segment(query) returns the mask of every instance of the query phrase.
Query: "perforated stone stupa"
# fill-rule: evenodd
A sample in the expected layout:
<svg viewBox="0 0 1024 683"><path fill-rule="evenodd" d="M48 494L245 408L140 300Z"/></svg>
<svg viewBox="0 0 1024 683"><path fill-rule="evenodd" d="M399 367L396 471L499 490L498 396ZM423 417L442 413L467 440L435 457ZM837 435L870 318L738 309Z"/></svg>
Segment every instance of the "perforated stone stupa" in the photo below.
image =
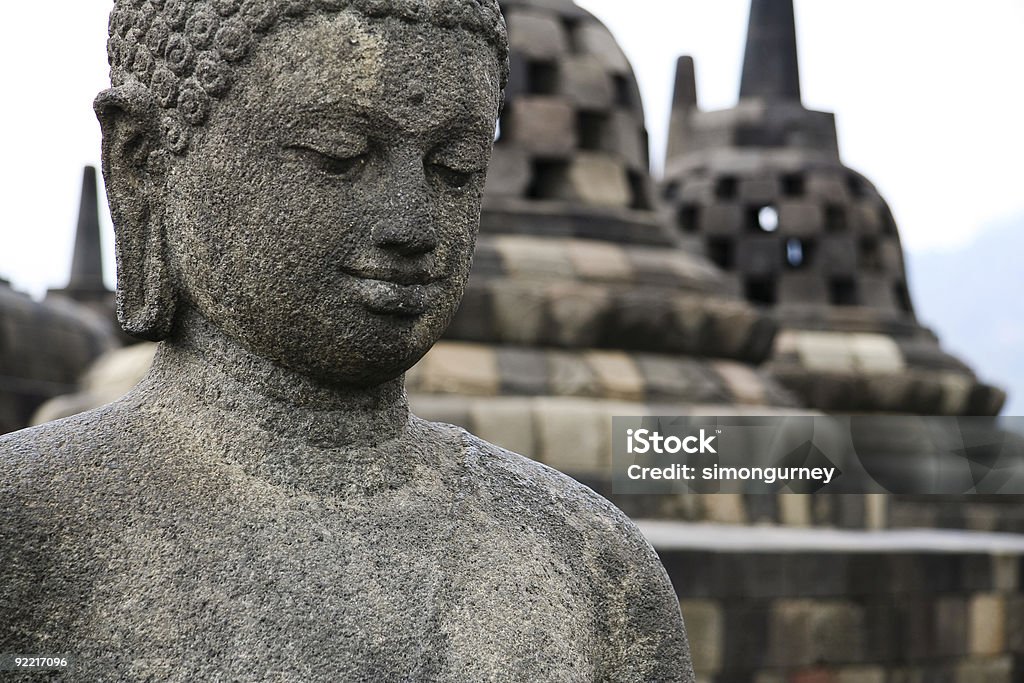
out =
<svg viewBox="0 0 1024 683"><path fill-rule="evenodd" d="M760 413L797 405L792 397L755 368L769 354L776 327L769 317L732 294L719 271L703 257L681 250L652 190L642 105L632 69L610 32L590 14L569 1L511 0L502 3L510 34L512 74L488 180L473 272L462 306L445 337L408 376L407 383L416 414L461 424L479 435L590 481L607 476L609 461L609 417L617 414Z"/></svg>
<svg viewBox="0 0 1024 683"><path fill-rule="evenodd" d="M100 296L100 288L110 298L111 293L103 288L100 251L95 169L87 168L84 175L71 282L65 291L69 296L49 296L45 302L39 302L12 288L0 278L0 434L27 427L35 410L48 399L75 391L80 376L100 354L116 346L113 327L104 319L109 316L109 298L104 313L96 313L78 304L78 293Z"/></svg>
<svg viewBox="0 0 1024 683"><path fill-rule="evenodd" d="M916 320L908 288L900 237L890 209L871 182L841 163L833 114L802 107L792 0L753 0L738 105L730 110L705 112L698 109L692 59L679 60L663 195L673 208L676 231L691 247L707 255L748 300L770 312L783 328L776 339L770 368L773 374L811 406L828 411L897 412L956 415L995 415L1004 403L1003 391L980 382L966 364L942 351L935 335Z"/></svg>

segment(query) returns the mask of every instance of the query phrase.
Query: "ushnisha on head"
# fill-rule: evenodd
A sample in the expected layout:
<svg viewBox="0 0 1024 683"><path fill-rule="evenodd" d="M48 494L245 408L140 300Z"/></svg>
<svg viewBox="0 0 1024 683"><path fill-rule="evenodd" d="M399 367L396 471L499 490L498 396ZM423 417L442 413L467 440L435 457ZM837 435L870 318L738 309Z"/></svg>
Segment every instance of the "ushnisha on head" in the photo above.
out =
<svg viewBox="0 0 1024 683"><path fill-rule="evenodd" d="M117 236L119 315L128 332L154 341L182 335L184 322L199 315L227 337L257 355L328 384L370 386L399 376L429 349L454 315L467 279L478 226L483 183L508 72L506 27L494 0L118 0L110 18L111 88L98 96L95 107L104 131L104 170Z"/></svg>

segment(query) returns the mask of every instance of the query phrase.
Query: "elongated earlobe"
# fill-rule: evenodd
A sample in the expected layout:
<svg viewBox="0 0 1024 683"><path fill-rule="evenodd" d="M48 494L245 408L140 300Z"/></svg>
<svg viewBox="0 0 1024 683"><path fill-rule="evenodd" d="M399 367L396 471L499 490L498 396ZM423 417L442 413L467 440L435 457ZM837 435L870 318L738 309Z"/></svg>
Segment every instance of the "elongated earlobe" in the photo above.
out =
<svg viewBox="0 0 1024 683"><path fill-rule="evenodd" d="M158 341L168 336L173 325L177 301L176 285L168 257L165 218L165 200L167 152L163 150L156 106L149 92L140 86L127 85L102 92L93 104L103 132L102 165L115 231L116 246L118 318L124 329L131 335L148 340Z"/></svg>

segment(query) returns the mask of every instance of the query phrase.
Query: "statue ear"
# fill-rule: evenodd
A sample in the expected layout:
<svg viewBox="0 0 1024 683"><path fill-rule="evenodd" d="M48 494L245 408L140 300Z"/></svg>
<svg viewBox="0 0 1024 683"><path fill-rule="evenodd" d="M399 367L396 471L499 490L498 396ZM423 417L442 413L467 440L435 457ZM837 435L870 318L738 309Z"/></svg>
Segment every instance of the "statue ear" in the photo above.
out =
<svg viewBox="0 0 1024 683"><path fill-rule="evenodd" d="M104 91L95 99L94 108L102 128L102 166L115 232L116 246L118 319L127 333L140 338L156 341L166 338L170 333L177 304L176 286L168 258L165 219L167 152L163 148L160 130L159 111L147 89L135 84Z"/></svg>

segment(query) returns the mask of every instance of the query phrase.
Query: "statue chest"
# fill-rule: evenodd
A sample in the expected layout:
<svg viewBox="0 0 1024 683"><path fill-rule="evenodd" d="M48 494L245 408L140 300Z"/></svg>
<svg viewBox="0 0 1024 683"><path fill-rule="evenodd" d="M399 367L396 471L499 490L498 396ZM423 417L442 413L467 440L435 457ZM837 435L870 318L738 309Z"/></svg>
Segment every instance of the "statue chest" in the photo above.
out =
<svg viewBox="0 0 1024 683"><path fill-rule="evenodd" d="M283 680L472 681L493 670L515 672L514 680L550 680L552 671L561 671L558 680L592 680L594 635L599 625L586 575L562 546L531 525L511 522L472 508L453 511L420 501L376 508L325 509L322 505L273 507L258 506L242 515L226 516L205 509L178 515L173 522L151 517L136 519L97 547L86 584L92 594L83 613L75 617L73 639L95 647L95 656L106 660L110 653L131 653L132 676L164 671L174 661L187 671L233 671L242 678Z"/></svg>

